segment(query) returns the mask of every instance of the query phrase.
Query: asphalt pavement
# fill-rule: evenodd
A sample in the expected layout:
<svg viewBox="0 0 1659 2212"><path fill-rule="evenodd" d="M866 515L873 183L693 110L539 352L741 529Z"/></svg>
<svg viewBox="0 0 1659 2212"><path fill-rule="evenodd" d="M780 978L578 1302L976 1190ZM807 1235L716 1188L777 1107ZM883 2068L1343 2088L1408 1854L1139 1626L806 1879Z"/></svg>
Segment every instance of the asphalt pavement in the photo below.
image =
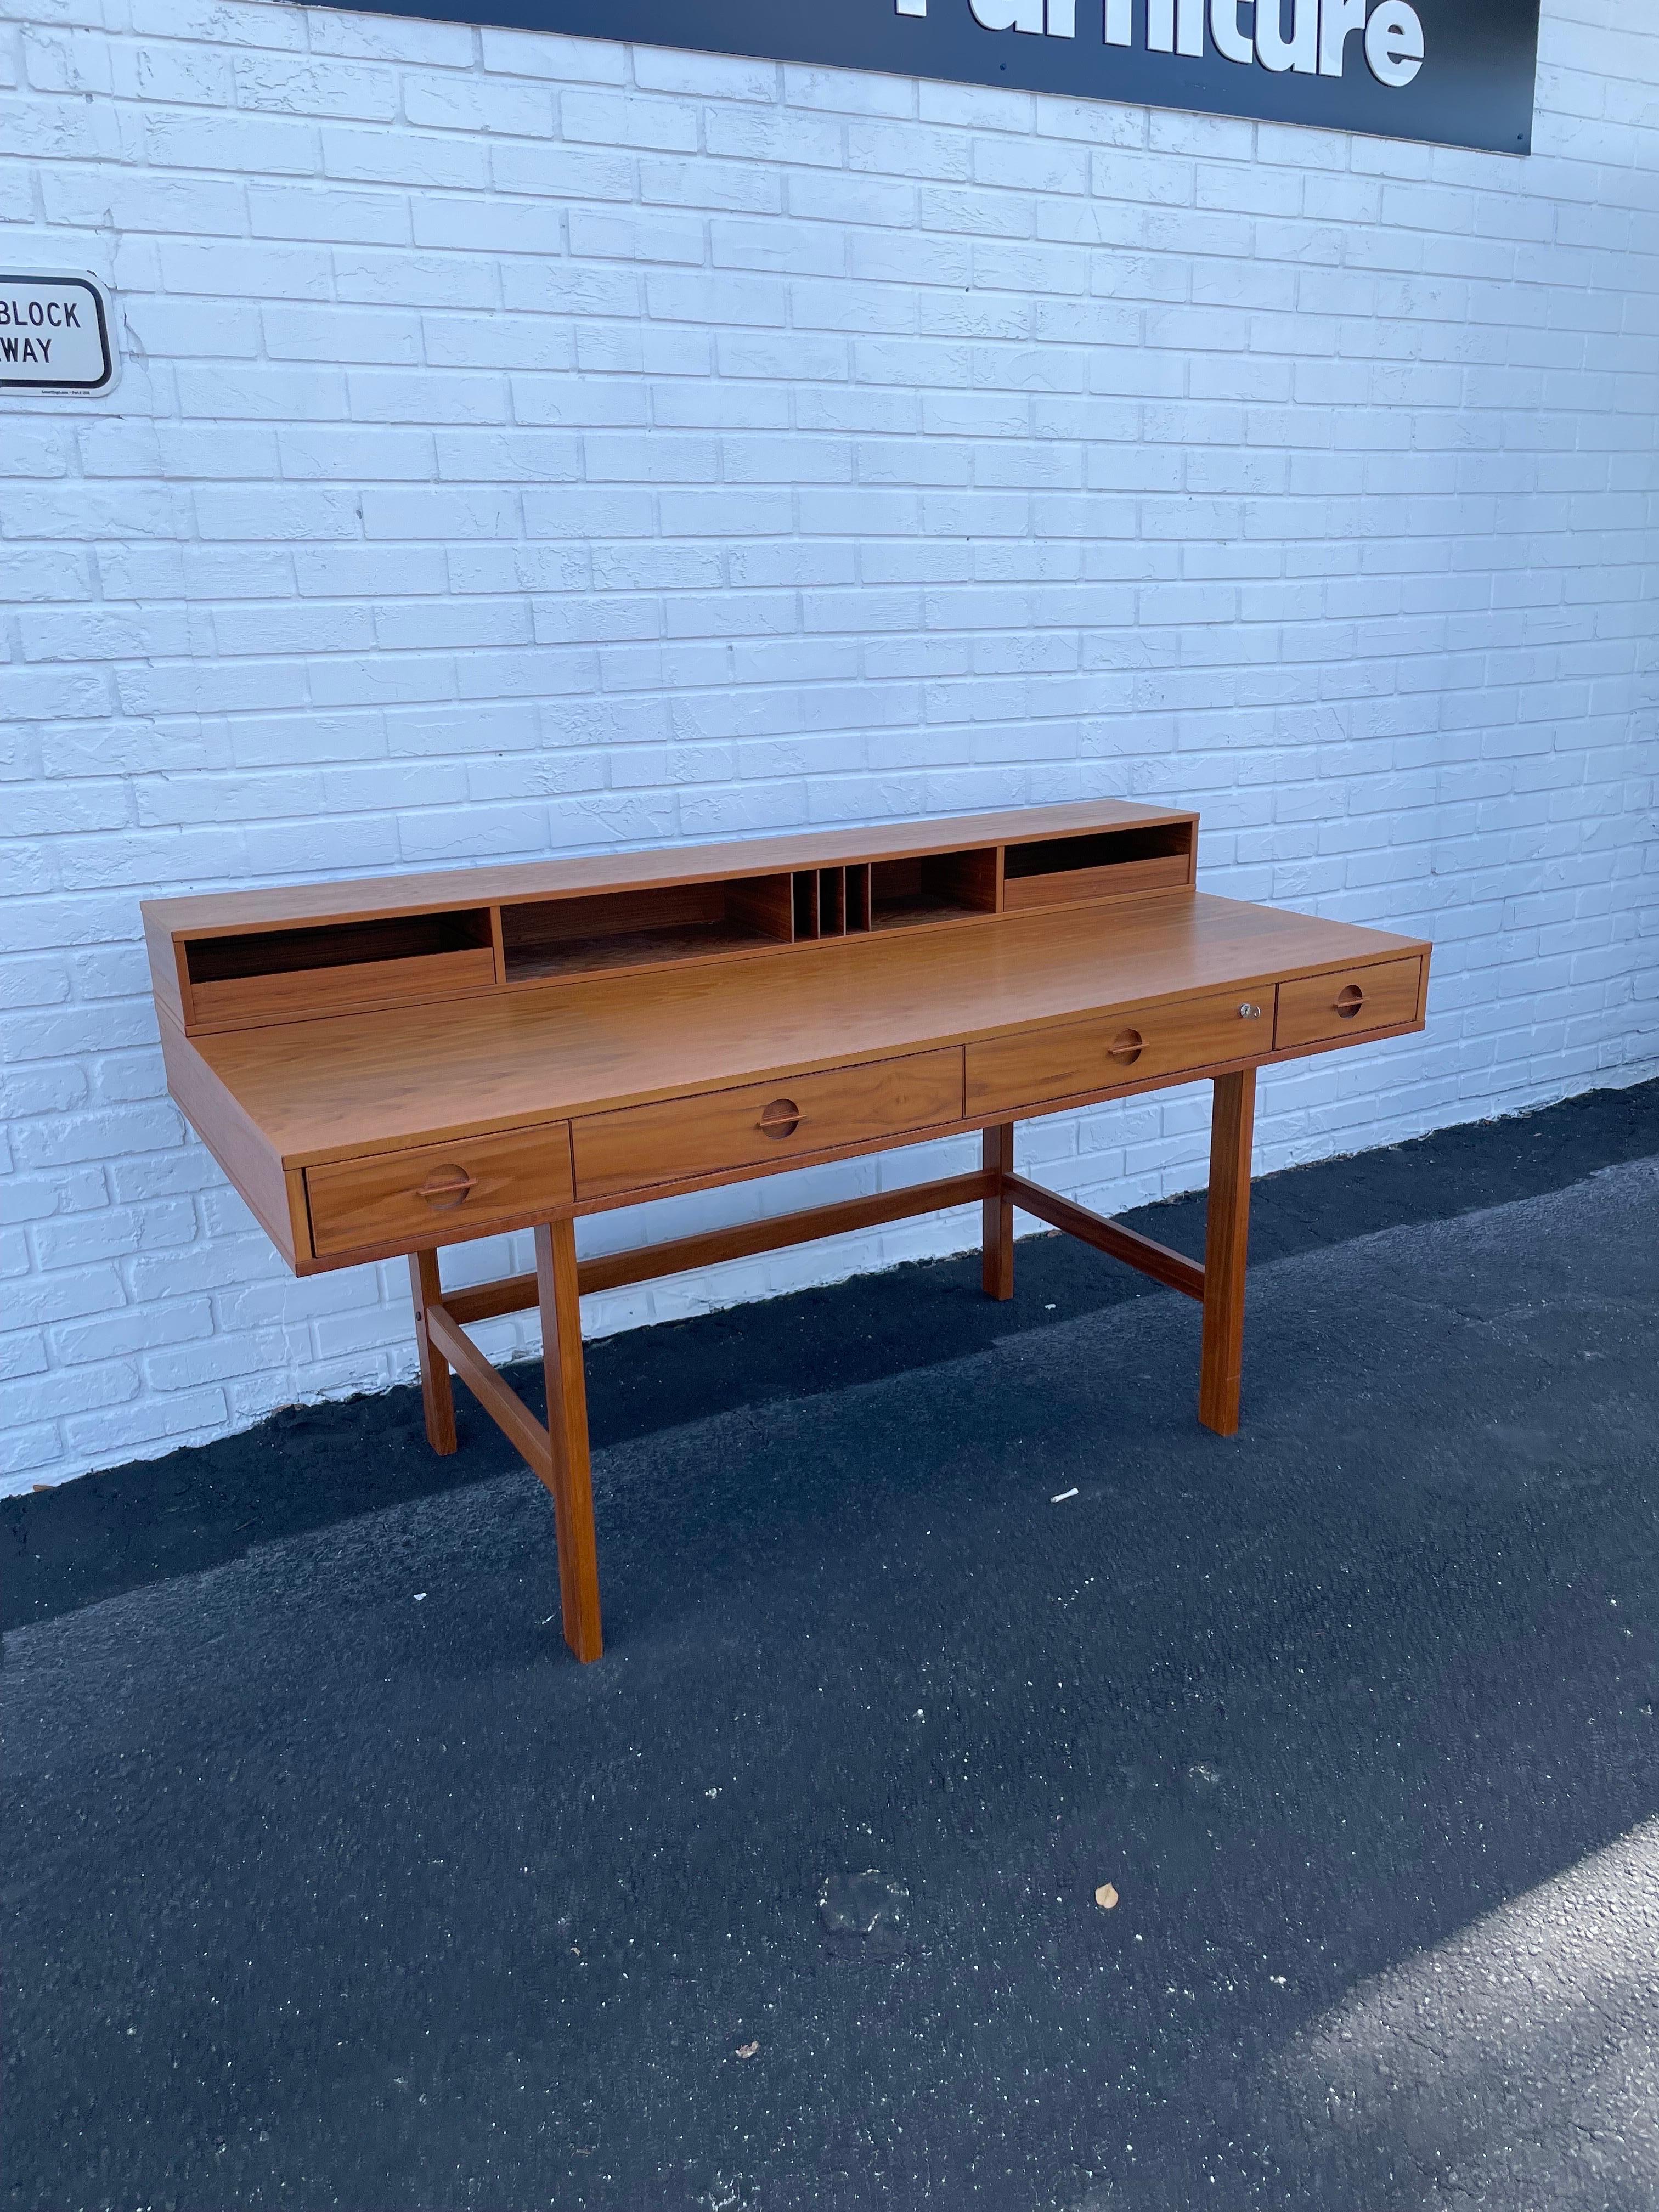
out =
<svg viewBox="0 0 1659 2212"><path fill-rule="evenodd" d="M550 1506L464 1395L458 1460L426 1454L413 1393L288 1413L244 1437L7 1504L3 1887L8 1922L2 2204L27 2212L570 2208L570 2212L1653 2212L1659 2188L1659 1085L1264 1182L1254 1240L1243 1435L1225 1443L1195 1425L1196 1310L1060 1239L1022 1243L1012 1309L979 1298L970 1262L914 1267L593 1347L596 1480L608 1656L585 1670L561 1643ZM1194 1249L1200 1206L1139 1217Z"/></svg>

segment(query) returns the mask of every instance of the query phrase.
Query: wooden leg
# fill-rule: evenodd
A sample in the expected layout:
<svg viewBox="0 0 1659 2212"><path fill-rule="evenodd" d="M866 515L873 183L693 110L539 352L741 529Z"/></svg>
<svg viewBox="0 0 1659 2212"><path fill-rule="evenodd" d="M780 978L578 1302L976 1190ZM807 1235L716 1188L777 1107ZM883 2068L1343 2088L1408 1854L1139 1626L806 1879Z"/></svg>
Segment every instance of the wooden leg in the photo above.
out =
<svg viewBox="0 0 1659 2212"><path fill-rule="evenodd" d="M428 1305L441 1301L439 1258L436 1251L421 1251L409 1255L416 1340L427 1435L433 1450L441 1455L453 1454L458 1449L450 1365L431 1340L427 1317Z"/></svg>
<svg viewBox="0 0 1659 2212"><path fill-rule="evenodd" d="M598 1661L603 1650L592 1504L578 1274L574 1224L566 1220L536 1227L535 1244L547 1395L551 1480L555 1506L563 1632L571 1650L583 1662Z"/></svg>
<svg viewBox="0 0 1659 2212"><path fill-rule="evenodd" d="M1251 1069L1214 1079L1204 1284L1200 1406L1200 1422L1220 1435L1233 1436L1239 1429L1246 1267L1256 1072Z"/></svg>
<svg viewBox="0 0 1659 2212"><path fill-rule="evenodd" d="M995 1195L987 1197L982 1203L982 1284L986 1295L1005 1302L1013 1297L1013 1202L1010 1196L1000 1190ZM1014 1125L1011 1123L988 1128L982 1133L982 1165L987 1175L1008 1176L1014 1172Z"/></svg>

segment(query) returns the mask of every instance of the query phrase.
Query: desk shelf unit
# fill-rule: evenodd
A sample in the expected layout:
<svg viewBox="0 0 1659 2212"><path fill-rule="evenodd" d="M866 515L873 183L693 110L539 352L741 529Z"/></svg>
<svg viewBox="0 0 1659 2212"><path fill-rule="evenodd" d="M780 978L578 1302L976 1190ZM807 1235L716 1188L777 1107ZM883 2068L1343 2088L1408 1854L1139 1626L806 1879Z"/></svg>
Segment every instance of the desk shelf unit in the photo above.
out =
<svg viewBox="0 0 1659 2212"><path fill-rule="evenodd" d="M158 994L188 1036L560 984L625 970L665 969L777 952L781 948L973 925L1002 915L1194 890L1197 816L1104 801L835 836L820 834L721 847L340 884L331 912L325 886L192 901L187 926L169 928L163 907L147 915Z"/></svg>

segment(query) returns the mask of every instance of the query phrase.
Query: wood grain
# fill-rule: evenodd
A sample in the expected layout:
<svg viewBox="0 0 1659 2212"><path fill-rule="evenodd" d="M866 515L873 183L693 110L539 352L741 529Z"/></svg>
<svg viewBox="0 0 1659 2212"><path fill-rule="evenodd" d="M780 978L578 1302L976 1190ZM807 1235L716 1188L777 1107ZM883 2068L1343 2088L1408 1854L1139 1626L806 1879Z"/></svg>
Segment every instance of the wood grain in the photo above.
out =
<svg viewBox="0 0 1659 2212"><path fill-rule="evenodd" d="M190 1015L185 947L165 924L159 904L145 902L141 910L153 991L160 1013L172 1018L181 1030L188 1030Z"/></svg>
<svg viewBox="0 0 1659 2212"><path fill-rule="evenodd" d="M1270 994L1278 980L1422 954L1420 941L1198 895L1164 893L1115 906L988 918L961 930L854 938L667 976L630 975L453 1003L436 1022L428 1009L374 1013L307 1025L302 1054L283 1031L258 1030L198 1040L199 1054L286 1164L298 1166L710 1090L749 1079L768 1082L958 1042L1007 1036L1217 992Z"/></svg>
<svg viewBox="0 0 1659 2212"><path fill-rule="evenodd" d="M313 1168L307 1177L315 1251L320 1257L401 1237L411 1243L441 1243L483 1233L491 1225L566 1206L573 1197L568 1126L562 1121L432 1146L416 1147Z"/></svg>
<svg viewBox="0 0 1659 2212"><path fill-rule="evenodd" d="M969 1045L965 1053L967 1109L971 1114L1022 1109L1097 1090L1117 1077L1170 1075L1272 1048L1272 994L1261 993L1254 998L1232 993L1139 1006L1129 1015L1066 1024Z"/></svg>
<svg viewBox="0 0 1659 2212"><path fill-rule="evenodd" d="M535 863L262 889L143 903L145 927L194 936L320 921L354 921L417 908L424 911L772 873L1102 830L1197 822L1194 813L1119 801L1092 800L857 830L814 832L702 846L568 858Z"/></svg>
<svg viewBox="0 0 1659 2212"><path fill-rule="evenodd" d="M1013 1202L1009 1187L1015 1169L1015 1127L1011 1122L995 1125L982 1133L982 1163L985 1177L992 1185L983 1201L981 1221L982 1253L981 1279L985 1294L999 1301L1012 1300L1014 1291Z"/></svg>
<svg viewBox="0 0 1659 2212"><path fill-rule="evenodd" d="M580 1260L579 1288L584 1296L878 1226L902 1218L975 1203L988 1196L988 1178L975 1172L725 1227L657 1244ZM537 1278L526 1273L451 1292L447 1302L456 1318L469 1324L525 1310L538 1302Z"/></svg>
<svg viewBox="0 0 1659 2212"><path fill-rule="evenodd" d="M1279 987L1274 1042L1279 1048L1354 1036L1413 1019L1419 1006L1423 966L1419 959L1402 959L1377 964L1341 969L1314 978L1285 982Z"/></svg>
<svg viewBox="0 0 1659 2212"><path fill-rule="evenodd" d="M572 1224L567 1220L536 1227L535 1242L549 1420L550 1482L555 1502L562 1623L565 1641L579 1659L588 1664L600 1658L603 1646L591 1477L578 1268Z"/></svg>
<svg viewBox="0 0 1659 2212"><path fill-rule="evenodd" d="M439 1262L435 1250L423 1250L409 1255L417 1354L422 1385L426 1432L431 1448L441 1455L453 1455L458 1449L450 1366L432 1340L428 1320L431 1306L443 1303Z"/></svg>
<svg viewBox="0 0 1659 2212"><path fill-rule="evenodd" d="M961 1052L947 1050L794 1078L787 1083L736 1087L576 1121L571 1125L577 1196L586 1199L641 1190L686 1177L760 1164L785 1165L794 1156L838 1146L870 1142L954 1119L963 1111Z"/></svg>
<svg viewBox="0 0 1659 2212"><path fill-rule="evenodd" d="M1189 859L1184 853L1046 874L1008 878L1003 890L1004 911L1022 911L1125 896L1150 890L1176 889L1188 881Z"/></svg>
<svg viewBox="0 0 1659 2212"><path fill-rule="evenodd" d="M1015 1175L1006 1184L1014 1206L1193 1298L1203 1299L1205 1268L1175 1250Z"/></svg>
<svg viewBox="0 0 1659 2212"><path fill-rule="evenodd" d="M291 1181L270 1137L222 1079L163 1012L158 1025L169 1093L289 1264L295 1269L313 1256L311 1229L302 1200L302 1184Z"/></svg>
<svg viewBox="0 0 1659 2212"><path fill-rule="evenodd" d="M338 966L191 981L191 1034L301 1022L385 1007L429 1003L490 989L496 980L494 949L487 945L451 951Z"/></svg>
<svg viewBox="0 0 1659 2212"><path fill-rule="evenodd" d="M1203 1292L1204 1311L1200 1364L1200 1420L1204 1425L1225 1437L1234 1436L1239 1428L1249 1203L1255 1091L1254 1069L1220 1077L1214 1082Z"/></svg>
<svg viewBox="0 0 1659 2212"><path fill-rule="evenodd" d="M466 1336L441 1301L427 1306L427 1325L433 1344L545 1486L553 1489L549 1434L489 1361Z"/></svg>

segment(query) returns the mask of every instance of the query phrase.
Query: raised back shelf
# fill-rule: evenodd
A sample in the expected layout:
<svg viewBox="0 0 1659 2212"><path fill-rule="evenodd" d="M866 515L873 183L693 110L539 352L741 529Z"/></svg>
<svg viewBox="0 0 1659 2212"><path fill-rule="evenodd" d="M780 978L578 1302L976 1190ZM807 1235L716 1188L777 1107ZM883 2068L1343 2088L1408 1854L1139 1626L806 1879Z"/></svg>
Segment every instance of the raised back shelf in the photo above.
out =
<svg viewBox="0 0 1659 2212"><path fill-rule="evenodd" d="M232 895L149 904L143 910L158 1002L190 1034L273 1024L569 982L625 971L669 969L775 953L785 948L981 924L1000 915L1193 889L1197 817L1112 801L866 830L756 841L751 843Z"/></svg>

